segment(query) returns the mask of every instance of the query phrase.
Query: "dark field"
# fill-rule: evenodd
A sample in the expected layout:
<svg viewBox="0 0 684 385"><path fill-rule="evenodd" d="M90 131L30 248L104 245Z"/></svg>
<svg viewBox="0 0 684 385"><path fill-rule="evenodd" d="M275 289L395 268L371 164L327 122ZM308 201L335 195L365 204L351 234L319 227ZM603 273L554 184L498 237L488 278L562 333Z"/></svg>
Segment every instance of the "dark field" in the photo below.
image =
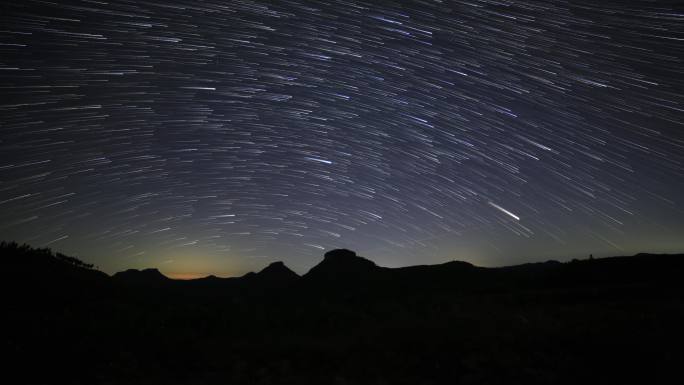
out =
<svg viewBox="0 0 684 385"><path fill-rule="evenodd" d="M12 244L2 244L6 306L3 351L7 353L5 377L18 384L406 384L564 384L592 383L623 384L677 383L684 358L683 346L684 304L684 255L643 255L487 269L460 262L395 269L382 268L348 251L331 251L321 263L300 278L281 264L274 264L259 273L232 279L211 278L189 281L171 281L155 271L130 271L110 277L75 259Z"/></svg>

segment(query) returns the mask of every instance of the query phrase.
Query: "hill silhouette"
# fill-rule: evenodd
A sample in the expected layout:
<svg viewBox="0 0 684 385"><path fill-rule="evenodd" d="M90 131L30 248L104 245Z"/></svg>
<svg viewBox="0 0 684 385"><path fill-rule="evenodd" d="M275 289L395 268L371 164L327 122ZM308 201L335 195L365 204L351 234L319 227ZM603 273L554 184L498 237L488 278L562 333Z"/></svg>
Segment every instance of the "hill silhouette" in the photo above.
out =
<svg viewBox="0 0 684 385"><path fill-rule="evenodd" d="M165 276L156 268L148 268L143 270L129 269L125 271L118 272L112 276L112 279L128 285L162 285L168 282L169 278Z"/></svg>
<svg viewBox="0 0 684 385"><path fill-rule="evenodd" d="M361 281L377 279L381 273L381 269L374 262L359 256L354 252L346 249L337 249L325 253L323 261L311 268L303 277L305 281L314 284L324 285L328 284L335 285L350 283L357 284Z"/></svg>
<svg viewBox="0 0 684 385"><path fill-rule="evenodd" d="M281 261L277 261L270 264L259 272L255 274L243 277L244 278L249 279L251 284L263 287L278 288L286 287L291 285L298 280L299 276L291 270Z"/></svg>
<svg viewBox="0 0 684 385"><path fill-rule="evenodd" d="M105 290L109 283L109 276L95 269L93 265L84 262L77 258L66 256L60 253L54 253L50 248L34 249L27 245L20 245L14 242L3 242L0 245L1 264L5 273L2 278L3 285L12 295L7 296L7 300L16 303L22 303L25 297L31 297L42 303L51 303L56 304L67 299L90 298L97 296L98 291Z"/></svg>
<svg viewBox="0 0 684 385"><path fill-rule="evenodd" d="M679 374L684 338L684 255L637 255L563 262L552 261L486 269L459 260L435 265L385 268L347 249L328 251L320 262L300 277L281 262L274 262L258 272L232 278L208 277L184 281L167 278L156 269L129 270L109 276L79 259L24 245L0 243L1 264L11 274L5 274L7 335L3 339L12 383L48 383L128 384L151 383L188 384L482 384L668 383Z"/></svg>

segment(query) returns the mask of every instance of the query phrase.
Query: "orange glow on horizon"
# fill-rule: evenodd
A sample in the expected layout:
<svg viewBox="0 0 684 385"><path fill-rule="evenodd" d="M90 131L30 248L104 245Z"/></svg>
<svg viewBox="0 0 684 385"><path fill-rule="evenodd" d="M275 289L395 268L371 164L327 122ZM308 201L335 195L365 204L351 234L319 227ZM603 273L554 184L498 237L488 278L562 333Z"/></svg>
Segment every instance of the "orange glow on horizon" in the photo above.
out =
<svg viewBox="0 0 684 385"><path fill-rule="evenodd" d="M209 276L211 274L195 273L167 273L166 276L173 279L186 280L202 278Z"/></svg>

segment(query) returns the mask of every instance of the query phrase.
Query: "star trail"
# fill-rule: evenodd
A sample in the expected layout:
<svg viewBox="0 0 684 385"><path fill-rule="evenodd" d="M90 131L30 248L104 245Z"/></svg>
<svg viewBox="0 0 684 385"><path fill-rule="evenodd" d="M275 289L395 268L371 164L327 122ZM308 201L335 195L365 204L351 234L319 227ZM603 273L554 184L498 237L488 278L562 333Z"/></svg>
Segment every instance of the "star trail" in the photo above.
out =
<svg viewBox="0 0 684 385"><path fill-rule="evenodd" d="M326 249L351 248L385 266L433 263L459 259L482 265L500 265L554 258L684 250L684 7L677 1L329 1L21 1L2 1L0 32L0 238L45 246L84 258L109 272L135 267L157 267L170 275L237 275L280 259L301 273L315 264Z"/></svg>

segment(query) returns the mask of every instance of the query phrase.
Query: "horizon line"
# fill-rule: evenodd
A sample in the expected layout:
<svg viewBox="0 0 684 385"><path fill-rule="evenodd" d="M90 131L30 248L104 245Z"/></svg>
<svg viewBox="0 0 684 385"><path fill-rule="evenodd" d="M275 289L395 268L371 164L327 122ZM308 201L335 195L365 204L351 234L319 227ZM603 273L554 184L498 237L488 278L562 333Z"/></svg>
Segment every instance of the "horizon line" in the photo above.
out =
<svg viewBox="0 0 684 385"><path fill-rule="evenodd" d="M635 257L641 255L664 256L684 255L684 251L671 253L663 253L645 252L641 251L631 255L614 255L599 257L593 257L593 254L589 254L585 259L573 258L565 260L551 259L547 259L542 261L526 262L508 265L490 266L482 266L463 260L454 259L440 263L430 264L404 265L406 266L393 267L381 266L371 259L357 254L355 255L375 263L377 267L387 269L397 269L424 266L437 266L453 262L462 262L467 263L477 268L492 269L512 267L533 264L553 262L562 263L566 263L574 261L596 260L625 257ZM292 270L283 260L276 260L268 264L257 271L249 271L241 275L229 276L224 276L212 273L204 275L201 273L163 273L158 267L150 267L137 269L131 268L119 271L113 274L108 274L110 277L117 273L129 270L143 271L149 269L157 270L161 274L168 278L173 280L184 281L214 277L222 279L240 278L251 273L257 273L272 264L280 262L300 277L306 274L299 274ZM318 263L309 268L308 272L314 267L318 265ZM178 276L188 276L188 278L181 278ZM331 251L340 249L332 249Z"/></svg>

